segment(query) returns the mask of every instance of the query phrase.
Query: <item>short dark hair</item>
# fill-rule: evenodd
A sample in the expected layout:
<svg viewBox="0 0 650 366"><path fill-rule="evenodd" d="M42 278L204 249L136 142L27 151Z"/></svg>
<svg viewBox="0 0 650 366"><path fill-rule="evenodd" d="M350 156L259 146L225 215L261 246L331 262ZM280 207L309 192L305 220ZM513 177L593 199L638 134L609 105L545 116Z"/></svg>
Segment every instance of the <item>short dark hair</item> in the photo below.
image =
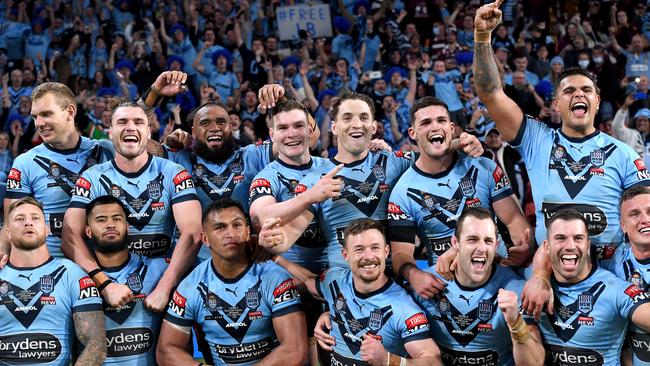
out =
<svg viewBox="0 0 650 366"><path fill-rule="evenodd" d="M332 106L332 110L330 116L331 120L336 121L336 117L337 117L340 105L345 101L350 100L360 100L364 102L369 106L371 113L371 118L374 119L375 115L375 109L374 104L371 98L364 94L350 91L347 91L337 98L334 102Z"/></svg>
<svg viewBox="0 0 650 366"><path fill-rule="evenodd" d="M413 106L411 108L410 113L411 125L413 125L415 121L415 113L421 109L426 108L432 106L442 106L446 111L449 116L449 109L447 104L442 100L436 97L430 96L426 96L421 98L414 102Z"/></svg>
<svg viewBox="0 0 650 366"><path fill-rule="evenodd" d="M357 235L363 232L374 229L379 231L384 239L384 243L386 243L385 232L384 226L381 222L366 218L361 218L353 221L345 228L344 233L344 244L347 245L347 239L352 235Z"/></svg>
<svg viewBox="0 0 650 366"><path fill-rule="evenodd" d="M459 239L462 232L462 228L465 222L469 217L473 217L482 220L488 219L494 221L493 215L488 209L481 207L469 207L464 209L457 222L454 234Z"/></svg>
<svg viewBox="0 0 650 366"><path fill-rule="evenodd" d="M550 228L555 222L559 220L566 221L579 221L583 223L586 231L588 234L588 223L584 216L574 209L570 209L561 209L556 212L548 221L546 225L547 231L547 239L549 238Z"/></svg>
<svg viewBox="0 0 650 366"><path fill-rule="evenodd" d="M562 80L570 76L579 75L585 76L593 82L596 92L599 96L600 91L597 85L597 80L593 73L590 72L579 67L571 67L562 71L558 76L555 82L554 89L554 95L558 95L557 94L560 84Z"/></svg>
<svg viewBox="0 0 650 366"><path fill-rule="evenodd" d="M213 213L222 211L222 210L234 207L238 209L243 214L247 222L250 226L250 220L248 215L241 204L237 201L236 201L231 198L222 198L212 202L208 207L207 207L203 213L202 219L202 223L205 223L208 217Z"/></svg>
<svg viewBox="0 0 650 366"><path fill-rule="evenodd" d="M196 108L188 114L188 119L192 121L192 123L194 123L194 119L196 115L201 109L205 108L216 107L221 108L229 114L231 114L230 113L224 104L214 101L209 101L205 103L204 103ZM216 93L216 88L215 91Z"/></svg>
<svg viewBox="0 0 650 366"><path fill-rule="evenodd" d="M23 205L32 205L37 207L44 215L44 212L42 204L34 198L30 196L27 196L13 202L9 207L8 212L8 216L11 216L11 213L17 208Z"/></svg>
<svg viewBox="0 0 650 366"><path fill-rule="evenodd" d="M92 211L95 207L100 206L114 204L118 205L121 209L126 217L128 211L121 200L111 195L104 195L94 198L86 207L86 221L90 220Z"/></svg>
<svg viewBox="0 0 650 366"><path fill-rule="evenodd" d="M274 118L273 117L272 122L274 127L274 120L276 115L283 112L289 112L295 110L299 110L305 113L305 120L308 125L309 123L309 113L305 106L301 103L293 99L286 98L288 99L283 99L278 101L274 107L272 108L271 112Z"/></svg>
<svg viewBox="0 0 650 366"><path fill-rule="evenodd" d="M149 120L153 112L148 113L142 106L130 100L123 98L118 98L112 97L107 99L106 103L107 105L107 110L111 111L111 126L113 122L113 117L116 111L121 108L132 107L138 108L142 110L147 118L147 122L149 125Z"/></svg>
<svg viewBox="0 0 650 366"><path fill-rule="evenodd" d="M619 202L619 209L622 204L622 203L630 200L637 196L645 194L650 194L650 187L636 185L624 191Z"/></svg>

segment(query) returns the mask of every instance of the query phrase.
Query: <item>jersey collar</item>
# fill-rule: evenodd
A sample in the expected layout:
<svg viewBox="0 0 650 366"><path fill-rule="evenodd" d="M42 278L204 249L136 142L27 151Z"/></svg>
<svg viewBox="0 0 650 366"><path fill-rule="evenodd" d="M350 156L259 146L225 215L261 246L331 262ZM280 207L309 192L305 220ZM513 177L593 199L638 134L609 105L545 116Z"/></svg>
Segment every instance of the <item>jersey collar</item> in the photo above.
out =
<svg viewBox="0 0 650 366"><path fill-rule="evenodd" d="M127 178L136 178L143 174L149 167L153 159L153 155L152 154L148 154L148 159L146 163L137 172L129 173L122 171L116 164L114 159L111 160L111 163L115 170L122 175Z"/></svg>
<svg viewBox="0 0 650 366"><path fill-rule="evenodd" d="M589 274L582 280L578 282L574 283L561 283L556 280L554 273L551 277L551 281L555 286L565 288L575 286L585 281L591 277L596 271L598 267L597 261L593 260L591 261L592 267L592 268Z"/></svg>
<svg viewBox="0 0 650 366"><path fill-rule="evenodd" d="M242 279L249 271L251 269L254 262L250 260L250 262L246 268L240 274L233 278L226 278L219 274L215 266L214 267L214 263L211 258L210 261L210 265L215 276L223 282L226 283L231 283L229 284L235 283Z"/></svg>
<svg viewBox="0 0 650 366"><path fill-rule="evenodd" d="M93 255L97 261L98 266L105 272L109 272L113 273L121 271L123 269L130 263L131 259L131 254L129 251L127 259L121 264L117 266L109 267L105 267L100 264L99 265L99 260L96 259L96 255L94 252Z"/></svg>
<svg viewBox="0 0 650 366"><path fill-rule="evenodd" d="M476 287L466 286L463 285L458 282L456 277L454 277L454 281L460 290L465 291L475 291L475 290L483 288L485 286L490 283L490 282L494 276L497 270L496 263L493 262L491 268L491 273L486 282Z"/></svg>
<svg viewBox="0 0 650 366"><path fill-rule="evenodd" d="M54 257L50 256L45 262L38 266L32 267L20 267L12 265L9 261L7 264L7 266L13 269L18 270L33 270L41 267L49 263L54 260Z"/></svg>
<svg viewBox="0 0 650 366"><path fill-rule="evenodd" d="M354 291L355 297L362 299L366 299L381 293L385 291L393 284L393 280L389 277L387 277L387 282L380 288L376 290L369 293L365 294L358 292L355 286L354 287L354 282L352 273L350 271L350 278L352 282L352 286Z"/></svg>
<svg viewBox="0 0 650 366"><path fill-rule="evenodd" d="M300 165L291 165L283 161L282 159L278 158L277 161L279 164L287 168L294 170L301 170L299 171L310 169L313 164L313 160L310 156L310 159L308 163Z"/></svg>
<svg viewBox="0 0 650 366"><path fill-rule="evenodd" d="M65 155L69 155L75 153L79 150L82 140L83 139L80 135L76 144L74 148L68 149L58 149L46 143L42 144L49 150L53 152Z"/></svg>
<svg viewBox="0 0 650 366"><path fill-rule="evenodd" d="M448 175L454 168L457 162L459 157L457 152L454 151L453 154L454 154L453 159L451 163L444 171L437 173L433 174L425 172L418 168L416 163L413 163L411 166L417 173L423 176L431 178L436 179L442 178Z"/></svg>
<svg viewBox="0 0 650 366"><path fill-rule="evenodd" d="M372 152L368 151L367 155L363 158L346 164L346 163L339 162L336 158L331 156L330 161L336 165L344 164L344 167L352 167L357 166L361 164L373 154Z"/></svg>
<svg viewBox="0 0 650 366"><path fill-rule="evenodd" d="M560 127L558 130L561 135L566 139L571 142L576 143L581 143L586 141L600 134L600 131L597 129L592 133L586 136L582 137L570 137L565 134Z"/></svg>

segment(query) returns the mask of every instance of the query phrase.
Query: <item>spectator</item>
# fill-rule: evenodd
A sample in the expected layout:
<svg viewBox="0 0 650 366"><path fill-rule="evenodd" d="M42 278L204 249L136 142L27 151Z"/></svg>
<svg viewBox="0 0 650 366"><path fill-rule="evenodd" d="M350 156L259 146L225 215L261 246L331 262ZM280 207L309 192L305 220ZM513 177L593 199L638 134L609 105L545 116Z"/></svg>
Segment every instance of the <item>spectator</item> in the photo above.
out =
<svg viewBox="0 0 650 366"><path fill-rule="evenodd" d="M534 87L539 83L539 77L534 73L528 70L528 58L522 50L517 50L520 52L512 59L515 66L513 74L507 74L504 78L505 83L508 85L513 85L514 72L519 71L523 73L525 77L526 82Z"/></svg>
<svg viewBox="0 0 650 366"><path fill-rule="evenodd" d="M614 137L626 143L645 159L650 158L645 152L645 139L650 129L650 110L646 108L640 109L634 116L633 120L627 125L630 107L634 101L634 95L631 94L626 97L624 102L616 113L612 121L612 125Z"/></svg>
<svg viewBox="0 0 650 366"><path fill-rule="evenodd" d="M449 110L450 120L462 128L466 127L467 121L462 102L460 98L459 90L462 90L462 84L458 78L459 74L456 72L447 72L445 69L445 62L441 60L436 60L433 67L433 76L436 96L447 104Z"/></svg>
<svg viewBox="0 0 650 366"><path fill-rule="evenodd" d="M526 79L524 72L519 70L513 72L512 85L506 85L504 88L505 94L513 100L521 109L524 113L533 116L538 116L541 108L544 108L544 101L536 92L534 87Z"/></svg>

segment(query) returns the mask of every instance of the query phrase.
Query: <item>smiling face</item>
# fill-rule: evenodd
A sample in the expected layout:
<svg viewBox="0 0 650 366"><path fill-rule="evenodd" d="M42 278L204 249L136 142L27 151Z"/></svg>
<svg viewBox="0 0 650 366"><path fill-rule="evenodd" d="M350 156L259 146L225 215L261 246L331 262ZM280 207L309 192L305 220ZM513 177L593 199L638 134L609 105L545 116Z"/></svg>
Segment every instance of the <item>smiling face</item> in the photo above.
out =
<svg viewBox="0 0 650 366"><path fill-rule="evenodd" d="M635 246L643 246L647 248L650 244L650 193L645 193L643 194L639 194L621 203L621 228L628 236L630 243Z"/></svg>
<svg viewBox="0 0 650 366"><path fill-rule="evenodd" d="M563 122L562 131L571 136L577 135L582 136L590 134L595 130L594 125L594 119L598 111L600 100L596 87L592 80L585 76L577 74L565 77L560 83L556 91L555 98L552 105L553 109L560 113Z"/></svg>
<svg viewBox="0 0 650 366"><path fill-rule="evenodd" d="M421 153L426 155L431 158L437 159L445 156L451 152L450 148L454 133L455 127L454 123L450 121L449 115L444 106L438 105L432 105L420 109L415 112L412 127L409 128L409 134L410 138L416 141Z"/></svg>
<svg viewBox="0 0 650 366"><path fill-rule="evenodd" d="M309 142L310 130L304 110L295 109L289 111L277 113L273 118L273 128L269 131L274 144L278 147L278 152L280 156L284 156L292 160L305 155L309 156Z"/></svg>
<svg viewBox="0 0 650 366"><path fill-rule="evenodd" d="M376 126L372 112L369 106L365 101L358 99L347 99L340 103L339 107L332 126L332 134L337 137L339 150L343 150L353 156L360 156L367 152L368 146L376 129Z"/></svg>
<svg viewBox="0 0 650 366"><path fill-rule="evenodd" d="M580 220L571 220L557 219L549 225L547 233L547 239L543 243L546 252L550 258L555 277L559 281L565 283L576 283L587 277L591 269L590 262L590 243L586 226L584 222Z"/></svg>
<svg viewBox="0 0 650 366"><path fill-rule="evenodd" d="M40 136L46 144L55 146L67 143L69 138L70 134L74 132L74 117L76 111L74 105L70 104L62 108L54 93L48 93L33 100L31 108L31 113L35 122L35 126Z"/></svg>
<svg viewBox="0 0 650 366"><path fill-rule="evenodd" d="M377 280L384 272L386 259L388 258L389 248L382 233L376 229L369 229L356 234L348 235L345 239L345 245L342 251L344 258L349 264L354 277L365 283L371 283Z"/></svg>
<svg viewBox="0 0 650 366"><path fill-rule="evenodd" d="M496 227L492 219L486 218L482 219L470 216L464 220L462 229L459 237L452 236L452 245L458 249L458 265L455 273L458 280L462 285L476 287L486 282L491 274L493 261L498 242L496 232Z"/></svg>
<svg viewBox="0 0 650 366"><path fill-rule="evenodd" d="M147 116L140 106L126 106L124 107L118 107L113 113L111 120L111 124L110 137L113 143L116 153L128 159L133 159L145 153L150 134Z"/></svg>

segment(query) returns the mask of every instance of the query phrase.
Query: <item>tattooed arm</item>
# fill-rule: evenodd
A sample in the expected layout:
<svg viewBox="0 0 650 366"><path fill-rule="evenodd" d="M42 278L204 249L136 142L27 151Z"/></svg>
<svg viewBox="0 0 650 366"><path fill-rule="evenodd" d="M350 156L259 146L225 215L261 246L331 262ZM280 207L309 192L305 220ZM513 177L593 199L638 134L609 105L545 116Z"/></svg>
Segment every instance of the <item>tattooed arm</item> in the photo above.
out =
<svg viewBox="0 0 650 366"><path fill-rule="evenodd" d="M523 119L523 113L516 103L505 94L502 87L499 71L495 60L489 35L494 28L501 22L501 12L498 8L502 0L485 5L478 9L475 20L475 45L473 69L475 83L479 99L485 104L490 115L496 123L497 127L507 141L515 140Z"/></svg>
<svg viewBox="0 0 650 366"><path fill-rule="evenodd" d="M94 365L102 365L106 357L107 349L107 343L104 326L104 316L103 311L73 312L73 318L76 335L83 345L84 349L76 361L75 365L91 366Z"/></svg>

